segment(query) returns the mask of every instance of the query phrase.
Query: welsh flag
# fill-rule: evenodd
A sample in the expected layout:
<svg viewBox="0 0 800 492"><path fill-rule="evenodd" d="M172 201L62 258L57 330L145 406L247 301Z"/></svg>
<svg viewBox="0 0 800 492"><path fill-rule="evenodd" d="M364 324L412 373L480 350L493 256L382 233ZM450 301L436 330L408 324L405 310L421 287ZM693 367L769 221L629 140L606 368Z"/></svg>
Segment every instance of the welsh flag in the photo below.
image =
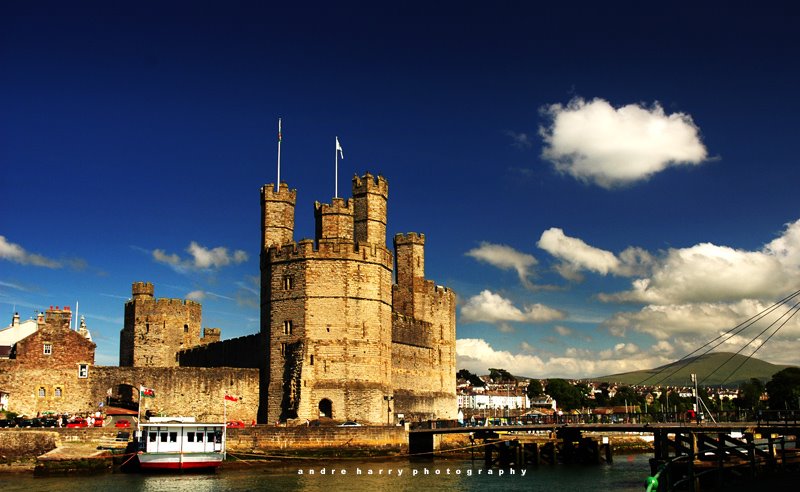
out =
<svg viewBox="0 0 800 492"><path fill-rule="evenodd" d="M140 386L140 397L148 397L153 398L157 395L155 395L155 391L151 388L143 387L145 386Z"/></svg>
<svg viewBox="0 0 800 492"><path fill-rule="evenodd" d="M238 401L238 398L234 396L228 395L226 394L224 397L225 400L234 402Z"/></svg>

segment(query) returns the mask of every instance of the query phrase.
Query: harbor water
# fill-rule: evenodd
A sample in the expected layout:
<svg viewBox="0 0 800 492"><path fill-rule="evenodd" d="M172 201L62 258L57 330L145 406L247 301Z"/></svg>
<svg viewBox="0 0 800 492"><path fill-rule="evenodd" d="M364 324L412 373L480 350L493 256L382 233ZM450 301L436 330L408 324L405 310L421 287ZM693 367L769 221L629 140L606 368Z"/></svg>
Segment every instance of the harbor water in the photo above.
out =
<svg viewBox="0 0 800 492"><path fill-rule="evenodd" d="M591 466L579 465L543 465L514 470L484 469L478 460L474 464L469 460L438 460L427 462L411 462L407 460L366 459L350 460L317 460L299 461L278 465L273 464L239 465L235 468L229 467L210 474L156 474L152 475L111 473L88 476L34 477L30 474L0 474L0 490L7 492L57 491L62 492L104 492L113 490L159 492L253 491L265 490L327 492L342 490L357 492L391 491L396 492L415 492L420 490L486 491L499 490L506 492L521 491L575 492L587 490L642 491L649 470L647 454L616 456L613 464Z"/></svg>

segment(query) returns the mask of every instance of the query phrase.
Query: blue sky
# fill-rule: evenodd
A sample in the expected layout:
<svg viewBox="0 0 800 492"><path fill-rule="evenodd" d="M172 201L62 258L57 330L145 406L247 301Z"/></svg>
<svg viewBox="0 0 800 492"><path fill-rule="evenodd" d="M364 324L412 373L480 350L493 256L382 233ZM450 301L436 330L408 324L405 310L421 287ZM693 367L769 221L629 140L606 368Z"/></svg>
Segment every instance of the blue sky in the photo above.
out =
<svg viewBox="0 0 800 492"><path fill-rule="evenodd" d="M458 292L458 366L482 373L497 366L528 377L588 376L649 367L679 358L798 288L800 272L800 209L797 205L798 67L796 60L798 9L778 3L744 9L724 2L647 6L634 3L574 3L560 8L534 2L399 4L388 7L369 2L322 6L259 2L9 2L0 4L0 180L0 310L9 322L15 306L24 319L51 305L79 305L98 346L97 364L116 364L124 304L133 281L153 281L158 297L192 297L203 303L203 325L221 328L225 339L258 331L259 187L275 181L277 117L283 118L282 179L298 190L295 238L313 237L313 201L329 202L334 193L334 137L338 135L345 153L339 168L339 194L348 197L351 176L369 171L390 181L388 234L414 231L426 233L426 276ZM800 364L800 326L793 318L756 355L777 363ZM756 337L757 332L730 340L719 349L738 351L737 342Z"/></svg>

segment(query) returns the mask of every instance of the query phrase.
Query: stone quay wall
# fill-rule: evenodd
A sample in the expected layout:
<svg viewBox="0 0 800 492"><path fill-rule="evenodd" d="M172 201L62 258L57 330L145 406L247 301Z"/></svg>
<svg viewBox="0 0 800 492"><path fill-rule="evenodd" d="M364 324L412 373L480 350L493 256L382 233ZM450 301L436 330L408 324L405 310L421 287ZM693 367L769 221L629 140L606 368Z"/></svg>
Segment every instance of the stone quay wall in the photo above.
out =
<svg viewBox="0 0 800 492"><path fill-rule="evenodd" d="M408 452L408 438L406 430L400 426L329 427L279 427L258 425L260 426L240 429L227 429L227 451L232 454L241 453L268 454L272 452L286 453L296 451L328 450L337 449L341 451L341 455L346 456L349 450L363 449L384 450L396 452Z"/></svg>

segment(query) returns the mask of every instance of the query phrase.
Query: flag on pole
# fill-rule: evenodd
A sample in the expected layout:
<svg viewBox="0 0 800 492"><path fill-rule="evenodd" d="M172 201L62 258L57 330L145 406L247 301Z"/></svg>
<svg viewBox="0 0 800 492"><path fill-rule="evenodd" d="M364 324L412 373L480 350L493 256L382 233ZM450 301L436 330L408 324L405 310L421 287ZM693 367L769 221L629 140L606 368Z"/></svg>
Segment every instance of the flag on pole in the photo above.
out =
<svg viewBox="0 0 800 492"><path fill-rule="evenodd" d="M155 391L151 388L143 387L145 386L140 386L140 396L143 397L148 397L153 398L157 395L155 395Z"/></svg>
<svg viewBox="0 0 800 492"><path fill-rule="evenodd" d="M338 151L341 159L343 159L343 153L342 148L338 139L338 135L336 138L336 151Z"/></svg>
<svg viewBox="0 0 800 492"><path fill-rule="evenodd" d="M228 395L226 394L224 397L225 400L234 402L238 401L238 398L234 396Z"/></svg>
<svg viewBox="0 0 800 492"><path fill-rule="evenodd" d="M279 144L282 140L281 121L280 117L279 119L278 126L278 142Z"/></svg>

